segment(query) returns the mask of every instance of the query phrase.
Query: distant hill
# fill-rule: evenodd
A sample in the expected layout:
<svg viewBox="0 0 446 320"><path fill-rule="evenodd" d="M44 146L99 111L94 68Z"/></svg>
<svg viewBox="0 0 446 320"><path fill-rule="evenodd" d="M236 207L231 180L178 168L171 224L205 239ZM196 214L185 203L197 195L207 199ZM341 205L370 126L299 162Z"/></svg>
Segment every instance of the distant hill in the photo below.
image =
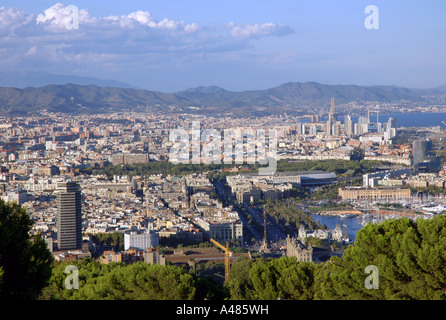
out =
<svg viewBox="0 0 446 320"><path fill-rule="evenodd" d="M181 92L169 93L111 86L85 85L74 84L50 85L36 88L32 87L20 88L4 87L0 88L0 113L4 115L23 115L37 113L43 110L70 113L99 113L128 110L139 111L153 111L165 113L189 113L213 115L220 115L229 114L241 116L247 115L258 116L288 112L293 112L299 109L319 108L329 106L331 97L334 97L337 105L341 105L349 102L370 103L406 102L427 104L433 101L437 104L446 105L446 86L429 89L411 89L392 86L372 86L368 87L352 85L327 85L314 82L300 83L286 83L271 89L237 92L229 91L216 86L192 88Z"/></svg>
<svg viewBox="0 0 446 320"><path fill-rule="evenodd" d="M88 77L54 74L41 71L21 71L6 71L0 72L0 87L7 87L20 88L35 87L33 88L42 87L48 85L62 85L71 83L81 85L95 85L101 87L107 86L125 88L137 88L126 83L113 80L104 80Z"/></svg>

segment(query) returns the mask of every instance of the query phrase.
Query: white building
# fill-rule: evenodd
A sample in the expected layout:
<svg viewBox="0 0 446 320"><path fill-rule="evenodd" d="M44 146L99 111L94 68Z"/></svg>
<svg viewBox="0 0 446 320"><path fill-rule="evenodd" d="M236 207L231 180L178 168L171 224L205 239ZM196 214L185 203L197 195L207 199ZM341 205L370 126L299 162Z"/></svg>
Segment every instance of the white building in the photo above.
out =
<svg viewBox="0 0 446 320"><path fill-rule="evenodd" d="M141 250L145 250L149 248L156 248L159 244L159 237L158 232L150 229L145 229L147 230L132 231L124 233L124 250L134 249Z"/></svg>
<svg viewBox="0 0 446 320"><path fill-rule="evenodd" d="M26 190L19 187L11 191L7 192L7 194L3 195L2 198L5 202L21 204L27 202L28 194Z"/></svg>
<svg viewBox="0 0 446 320"><path fill-rule="evenodd" d="M231 242L233 239L241 243L243 242L243 225L241 221L233 219L233 221L225 221L221 219L215 219L211 220L209 219L197 218L196 223L202 228L209 238L213 238L219 241L226 241Z"/></svg>

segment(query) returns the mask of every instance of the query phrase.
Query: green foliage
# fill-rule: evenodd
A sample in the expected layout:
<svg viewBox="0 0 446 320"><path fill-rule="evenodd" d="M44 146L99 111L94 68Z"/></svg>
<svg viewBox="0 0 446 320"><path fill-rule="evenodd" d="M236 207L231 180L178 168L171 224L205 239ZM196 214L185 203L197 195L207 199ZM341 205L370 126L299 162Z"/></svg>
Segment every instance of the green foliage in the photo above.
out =
<svg viewBox="0 0 446 320"><path fill-rule="evenodd" d="M168 161L155 161L151 162L127 165L112 165L102 168L89 168L84 170L85 173L97 175L106 174L110 180L115 175L127 175L131 177L136 175L167 174L180 176L193 173L209 172L209 178L213 181L223 181L225 176L232 173L227 172L220 173L214 172L214 170L226 168L227 169L241 166L236 164L174 164ZM375 171L375 166L388 164L385 162L364 160L358 161L336 160L337 159L323 160L310 160L306 161L290 162L286 159L280 159L278 163L277 171L302 171L321 170L331 172L338 174L343 174L352 169L355 175ZM256 164L244 164L244 166L253 172L257 171L262 165Z"/></svg>
<svg viewBox="0 0 446 320"><path fill-rule="evenodd" d="M32 236L29 234L33 223L26 211L18 205L6 203L0 199L0 299L32 299L36 298L51 276L52 256L45 242L39 234Z"/></svg>
<svg viewBox="0 0 446 320"><path fill-rule="evenodd" d="M439 215L429 220L419 219L415 221L405 218L387 220L378 225L370 224L358 231L354 245L349 246L341 257L333 257L325 263L299 262L293 257L284 256L278 259L256 259L240 258L231 264L231 270L228 281L222 284L224 272L223 265L210 262L197 264L197 273L191 273L180 267L170 265L166 266L150 265L140 262L130 265L115 263L104 265L90 259L72 262L56 263L49 285L43 290L42 299L121 299L125 300L144 299L158 300L165 299L175 300L204 299L269 300L283 299L294 300L338 300L377 299L382 300L401 299L429 300L433 299L446 300L446 216ZM64 282L67 276L64 272L66 265L75 264L79 270L79 290L69 290L64 288ZM379 271L378 289L368 289L364 283L369 274L365 273L365 268L370 265L376 266Z"/></svg>
<svg viewBox="0 0 446 320"><path fill-rule="evenodd" d="M114 232L110 233L99 233L92 235L91 235L93 243L111 246L113 246L115 251L123 251L124 249L124 236L122 232Z"/></svg>
<svg viewBox="0 0 446 320"><path fill-rule="evenodd" d="M299 262L294 258L285 256L278 259L266 260L263 259L252 262L252 260L240 260L235 263L231 271L231 275L227 285L233 299L266 300L288 299L291 300L305 300L312 299L314 295L314 272L317 267L315 263Z"/></svg>
<svg viewBox="0 0 446 320"><path fill-rule="evenodd" d="M48 287L43 292L41 298L57 300L61 299L76 300L189 300L194 299L196 291L197 279L180 267L172 266L162 266L154 264L149 265L142 262L129 265L125 265L121 263L112 263L107 265L88 259L80 261L63 262L55 268ZM64 282L67 275L64 273L66 266L74 264L79 269L79 289L65 289Z"/></svg>
<svg viewBox="0 0 446 320"><path fill-rule="evenodd" d="M350 170L353 170L354 175L362 174L369 172L374 172L376 167L380 165L385 165L389 163L385 162L367 160L353 161L333 159L325 160L312 160L300 161L292 162L286 159L283 159L278 161L277 171L307 171L320 170L330 172L334 172L337 174L343 174Z"/></svg>
<svg viewBox="0 0 446 320"><path fill-rule="evenodd" d="M356 147L352 149L349 154L350 160L351 161L360 161L364 159L365 153L364 149L363 149L359 147Z"/></svg>
<svg viewBox="0 0 446 320"><path fill-rule="evenodd" d="M314 247L323 247L324 245L324 244L323 240L317 237L306 237L304 241L305 245L310 245L310 244Z"/></svg>
<svg viewBox="0 0 446 320"><path fill-rule="evenodd" d="M160 174L176 176L180 176L195 173L199 173L224 168L230 168L240 165L230 164L176 164L166 161L156 161L152 162L142 163L127 165L115 165L117 166L110 165L106 167L97 169L86 169L85 172L90 174L99 175L106 174L110 180L115 175L128 175L129 177L156 174ZM221 180L221 177L215 173L211 173L210 180ZM253 170L256 170L257 165L246 165Z"/></svg>
<svg viewBox="0 0 446 320"><path fill-rule="evenodd" d="M304 262L297 262L295 258L285 257L273 260L237 261L233 265L227 286L232 299L260 299L264 300L287 299L293 300L300 299L346 300L368 299L391 300L395 299L440 300L446 299L446 216L437 216L429 220L420 219L415 222L406 218L386 221L378 225L370 224L359 231L354 246L349 246L341 258L333 257L326 263L319 264ZM370 265L378 267L378 289L368 289L365 284L366 278L371 274L365 273L365 268Z"/></svg>
<svg viewBox="0 0 446 320"><path fill-rule="evenodd" d="M271 218L275 220L276 224L284 230L281 231L287 234L294 234L301 224L302 224L307 228L312 230L320 226L315 222L311 216L307 214L302 210L296 207L296 205L294 201L290 199L286 200L278 200L272 201L268 200L264 206L265 211Z"/></svg>
<svg viewBox="0 0 446 320"><path fill-rule="evenodd" d="M446 299L446 216L437 216L429 220L420 219L415 222L406 218L386 221L378 225L370 224L359 231L356 237L355 244L347 249L341 258L332 258L326 267L326 271L332 275L326 279L325 289L320 292L320 298L329 299L415 299L426 300L437 299L442 300ZM367 289L364 284L366 278L365 269L368 265L375 265L379 271L379 289Z"/></svg>

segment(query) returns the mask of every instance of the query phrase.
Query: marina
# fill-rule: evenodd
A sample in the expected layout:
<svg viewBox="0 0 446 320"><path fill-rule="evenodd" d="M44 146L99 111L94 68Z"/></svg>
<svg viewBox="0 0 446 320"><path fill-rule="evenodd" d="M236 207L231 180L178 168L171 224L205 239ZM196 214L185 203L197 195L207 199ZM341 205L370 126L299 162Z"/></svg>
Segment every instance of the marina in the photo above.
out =
<svg viewBox="0 0 446 320"><path fill-rule="evenodd" d="M363 227L370 223L378 224L386 220L399 219L397 218L406 217L410 219L416 219L420 218L425 219L430 219L434 214L420 214L405 212L399 212L386 210L372 209L361 211L326 211L320 212L311 215L315 221L319 221L319 223L326 226L331 229L335 229L338 223L341 227L345 236L347 236L351 243L354 242L357 232Z"/></svg>

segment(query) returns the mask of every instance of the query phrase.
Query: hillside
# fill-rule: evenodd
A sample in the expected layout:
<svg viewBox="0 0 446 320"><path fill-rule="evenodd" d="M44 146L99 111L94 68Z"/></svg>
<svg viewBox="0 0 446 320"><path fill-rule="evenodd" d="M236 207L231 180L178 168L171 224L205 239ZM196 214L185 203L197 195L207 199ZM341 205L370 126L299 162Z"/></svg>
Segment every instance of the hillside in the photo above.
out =
<svg viewBox="0 0 446 320"><path fill-rule="evenodd" d="M0 87L0 114L5 115L22 115L35 114L44 110L71 114L113 112L126 110L141 111L153 111L165 113L190 113L214 115L231 114L241 116L245 115L258 116L288 112L292 113L299 109L320 108L328 108L331 97L335 98L337 106L350 102L365 103L392 103L405 102L426 104L431 103L446 105L445 86L426 90L404 88L391 86L375 86L367 87L352 85L328 85L312 82L304 83L286 83L272 89L236 92L229 91L215 86L192 88L184 91L173 93L167 93L129 88L123 88L107 86L69 84L59 85L48 85L36 88L32 87L22 88Z"/></svg>

